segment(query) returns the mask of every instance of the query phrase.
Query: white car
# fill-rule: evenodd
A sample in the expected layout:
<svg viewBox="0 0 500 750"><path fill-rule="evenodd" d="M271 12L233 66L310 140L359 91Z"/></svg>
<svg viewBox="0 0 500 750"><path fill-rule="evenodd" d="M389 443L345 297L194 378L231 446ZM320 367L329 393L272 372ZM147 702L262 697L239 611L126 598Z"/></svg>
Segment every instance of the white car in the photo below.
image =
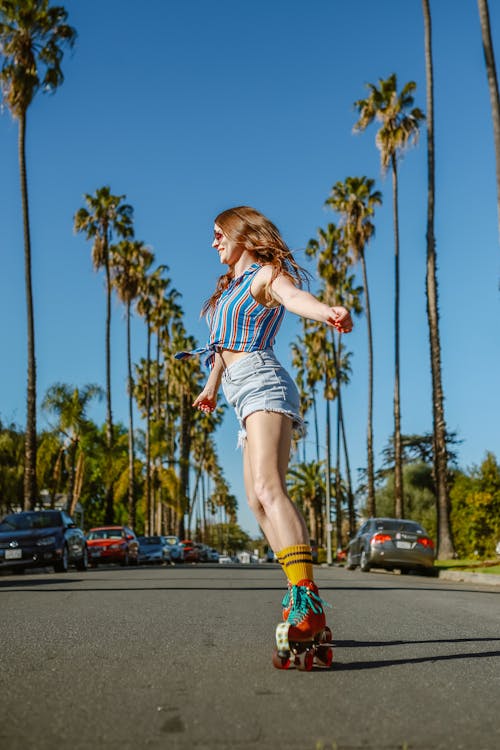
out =
<svg viewBox="0 0 500 750"><path fill-rule="evenodd" d="M495 551L497 556L500 556L500 541L499 541L496 546Z"/></svg>

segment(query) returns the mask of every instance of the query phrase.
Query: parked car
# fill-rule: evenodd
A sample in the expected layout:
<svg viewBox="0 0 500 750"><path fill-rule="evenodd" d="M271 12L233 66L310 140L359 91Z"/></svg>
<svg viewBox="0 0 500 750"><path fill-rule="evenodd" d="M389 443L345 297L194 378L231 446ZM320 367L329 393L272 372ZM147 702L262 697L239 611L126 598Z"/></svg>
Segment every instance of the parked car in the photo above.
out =
<svg viewBox="0 0 500 750"><path fill-rule="evenodd" d="M131 564L137 564L138 558L139 543L133 530L125 526L104 526L91 528L87 536L87 544L89 552L90 564L95 567L101 563L118 563L124 566Z"/></svg>
<svg viewBox="0 0 500 750"><path fill-rule="evenodd" d="M184 561L187 562L195 563L199 562L199 550L194 544L192 540L187 539L182 541L181 543L183 547L184 557Z"/></svg>
<svg viewBox="0 0 500 750"><path fill-rule="evenodd" d="M358 566L363 572L367 572L372 568L399 569L403 572L407 572L412 569L416 569L428 572L433 569L435 554L434 543L425 530L415 521L403 519L385 518L369 518L360 528L348 545L346 566L350 571Z"/></svg>
<svg viewBox="0 0 500 750"><path fill-rule="evenodd" d="M41 510L39 511L25 511L6 515L0 523L0 569L7 568L21 572L28 567L42 567L51 566L59 573L67 572L69 566L74 565L78 570L86 571L88 566L88 551L84 532L78 528L71 517L66 512L57 510Z"/></svg>
<svg viewBox="0 0 500 750"><path fill-rule="evenodd" d="M219 563L219 558L220 557L218 551L214 548L209 548L209 562Z"/></svg>
<svg viewBox="0 0 500 750"><path fill-rule="evenodd" d="M172 564L179 563L184 561L184 548L178 537L174 535L166 535L164 538L169 550L170 561Z"/></svg>
<svg viewBox="0 0 500 750"><path fill-rule="evenodd" d="M165 537L160 535L154 536L141 536L137 537L139 545L138 556L138 563L146 563L165 564L170 563L170 549Z"/></svg>
<svg viewBox="0 0 500 750"><path fill-rule="evenodd" d="M198 550L199 562L205 563L210 561L210 548L206 544L195 542L194 545Z"/></svg>

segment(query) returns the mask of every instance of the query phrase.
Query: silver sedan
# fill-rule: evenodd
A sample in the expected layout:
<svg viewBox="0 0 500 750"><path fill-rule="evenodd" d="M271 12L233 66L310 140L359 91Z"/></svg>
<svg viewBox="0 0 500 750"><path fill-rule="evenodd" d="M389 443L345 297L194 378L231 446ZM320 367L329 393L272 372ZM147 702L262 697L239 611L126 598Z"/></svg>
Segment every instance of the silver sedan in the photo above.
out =
<svg viewBox="0 0 500 750"><path fill-rule="evenodd" d="M427 572L431 572L433 568L435 555L434 543L425 530L417 522L405 519L383 518L371 518L364 522L348 546L346 568L352 570L358 566L363 572L367 572L372 568L398 569L405 573L411 570L419 570Z"/></svg>

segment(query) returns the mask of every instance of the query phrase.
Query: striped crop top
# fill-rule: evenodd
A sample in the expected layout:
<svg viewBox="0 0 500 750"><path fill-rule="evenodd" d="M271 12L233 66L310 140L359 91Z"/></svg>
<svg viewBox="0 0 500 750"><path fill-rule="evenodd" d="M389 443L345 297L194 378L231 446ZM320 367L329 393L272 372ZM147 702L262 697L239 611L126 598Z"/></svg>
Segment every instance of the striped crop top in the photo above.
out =
<svg viewBox="0 0 500 750"><path fill-rule="evenodd" d="M209 338L205 347L187 352L179 352L175 354L175 359L183 359L196 355L206 355L204 364L212 366L218 348L250 352L272 347L285 312L283 305L272 308L267 308L255 300L251 294L250 288L257 272L262 267L255 262L240 276L231 280L217 301L215 308L208 313L207 320L210 330Z"/></svg>

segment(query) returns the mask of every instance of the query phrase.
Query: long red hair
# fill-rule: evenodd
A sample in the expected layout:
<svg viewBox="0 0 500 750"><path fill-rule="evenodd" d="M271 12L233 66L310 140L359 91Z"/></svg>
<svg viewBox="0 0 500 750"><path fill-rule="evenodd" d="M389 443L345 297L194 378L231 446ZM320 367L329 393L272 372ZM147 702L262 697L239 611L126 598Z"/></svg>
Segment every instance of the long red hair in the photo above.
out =
<svg viewBox="0 0 500 750"><path fill-rule="evenodd" d="M256 256L256 261L262 265L271 265L273 269L271 278L266 288L266 297L271 300L270 285L281 274L288 276L296 286L301 287L308 278L307 272L298 265L276 226L260 212L253 208L246 206L240 206L225 210L216 217L214 223L220 227L228 238ZM230 270L218 278L214 293L205 303L202 310L202 316L214 308L219 298L234 276L234 272Z"/></svg>

